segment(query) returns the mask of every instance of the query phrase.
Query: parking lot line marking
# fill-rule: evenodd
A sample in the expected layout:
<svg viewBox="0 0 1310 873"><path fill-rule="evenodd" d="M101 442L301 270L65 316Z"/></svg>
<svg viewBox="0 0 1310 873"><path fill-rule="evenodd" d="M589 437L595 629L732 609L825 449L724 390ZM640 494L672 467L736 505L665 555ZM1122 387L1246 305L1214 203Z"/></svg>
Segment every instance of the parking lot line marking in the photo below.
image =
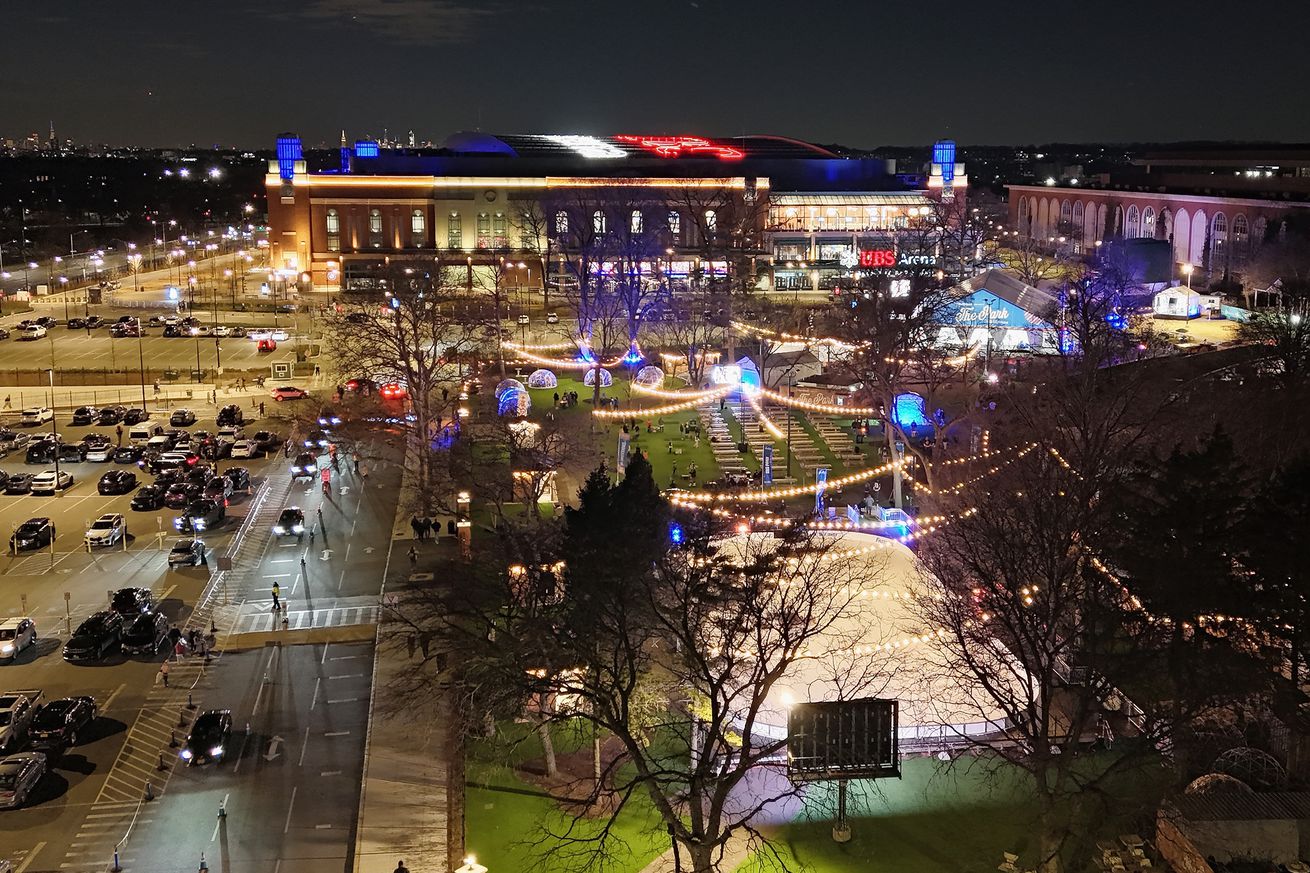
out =
<svg viewBox="0 0 1310 873"><path fill-rule="evenodd" d="M110 695L105 702L100 708L100 713L103 714L108 711L117 696L123 691L127 684L123 683L118 686Z"/></svg>
<svg viewBox="0 0 1310 873"><path fill-rule="evenodd" d="M335 656L330 659L336 661L340 660L344 660L357 659L363 656L356 654L351 655L339 656Z"/></svg>
<svg viewBox="0 0 1310 873"><path fill-rule="evenodd" d="M47 845L46 841L39 841L36 845L24 858L23 862L15 869L14 873L24 873L28 867L43 848Z"/></svg>
<svg viewBox="0 0 1310 873"><path fill-rule="evenodd" d="M315 826L315 830L329 829L333 828L331 824L319 824Z"/></svg>
<svg viewBox="0 0 1310 873"><path fill-rule="evenodd" d="M331 732L325 732L324 735L326 737L335 737L346 736L350 735L351 731L335 731Z"/></svg>
<svg viewBox="0 0 1310 873"><path fill-rule="evenodd" d="M302 741L302 747L297 766L303 766L303 764L307 748L310 728L306 727Z"/></svg>
<svg viewBox="0 0 1310 873"><path fill-rule="evenodd" d="M324 664L327 659L327 653L330 643L324 642L323 650L320 661L320 664ZM332 660L336 660L335 656Z"/></svg>
<svg viewBox="0 0 1310 873"><path fill-rule="evenodd" d="M297 787L293 785L293 788L290 800L283 833L288 834L295 800L297 791Z"/></svg>
<svg viewBox="0 0 1310 873"><path fill-rule="evenodd" d="M359 698L346 698L342 699L328 700L327 703L330 704L347 703L358 702Z"/></svg>
<svg viewBox="0 0 1310 873"><path fill-rule="evenodd" d="M312 711L315 707L321 684L321 677L316 677L310 710Z"/></svg>
<svg viewBox="0 0 1310 873"><path fill-rule="evenodd" d="M333 676L327 677L332 680L340 679L363 678L365 674L359 673L361 674L344 674Z"/></svg>
<svg viewBox="0 0 1310 873"><path fill-rule="evenodd" d="M334 770L330 771L323 771L320 775L325 777L332 776L341 775L342 771L338 770Z"/></svg>

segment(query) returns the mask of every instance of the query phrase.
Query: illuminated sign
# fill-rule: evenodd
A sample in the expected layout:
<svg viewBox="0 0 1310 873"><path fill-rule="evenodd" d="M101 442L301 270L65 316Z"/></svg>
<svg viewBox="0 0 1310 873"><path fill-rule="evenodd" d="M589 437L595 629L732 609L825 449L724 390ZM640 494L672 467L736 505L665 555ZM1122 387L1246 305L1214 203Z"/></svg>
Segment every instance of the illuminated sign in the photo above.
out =
<svg viewBox="0 0 1310 873"><path fill-rule="evenodd" d="M355 143L354 150L355 156L359 158L377 158L380 154L380 146L376 141L366 140L360 140Z"/></svg>
<svg viewBox="0 0 1310 873"><path fill-rule="evenodd" d="M859 255L859 265L863 268L888 268L897 266L896 252L891 249L875 249L873 250L860 250Z"/></svg>
<svg viewBox="0 0 1310 873"><path fill-rule="evenodd" d="M542 139L570 149L583 157L594 159L609 159L626 157L626 152L619 148L596 137L581 135L543 135Z"/></svg>
<svg viewBox="0 0 1310 873"><path fill-rule="evenodd" d="M936 261L933 255L902 251L898 253L892 249L866 249L859 252L859 266L863 269L902 270L929 269L936 267Z"/></svg>
<svg viewBox="0 0 1310 873"><path fill-rule="evenodd" d="M643 136L621 135L613 137L615 140L632 144L665 158L690 157L716 157L721 160L738 160L744 158L744 151L733 147L714 143L702 138L687 136Z"/></svg>

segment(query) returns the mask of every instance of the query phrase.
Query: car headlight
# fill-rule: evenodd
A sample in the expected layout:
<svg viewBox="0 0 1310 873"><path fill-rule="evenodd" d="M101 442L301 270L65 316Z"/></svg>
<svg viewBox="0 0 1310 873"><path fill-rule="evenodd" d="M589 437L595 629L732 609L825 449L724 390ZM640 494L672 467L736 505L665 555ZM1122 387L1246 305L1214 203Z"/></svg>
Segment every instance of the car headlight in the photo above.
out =
<svg viewBox="0 0 1310 873"><path fill-rule="evenodd" d="M174 519L174 525L176 529L180 530L184 527L185 519L181 517L177 517L179 518Z"/></svg>
<svg viewBox="0 0 1310 873"><path fill-rule="evenodd" d="M0 645L0 654L11 654L14 652L15 648L13 643L4 643Z"/></svg>
<svg viewBox="0 0 1310 873"><path fill-rule="evenodd" d="M218 745L210 748L210 756L218 756L223 754L224 749L222 745Z"/></svg>
<svg viewBox="0 0 1310 873"><path fill-rule="evenodd" d="M297 524L293 526L293 533L299 534L304 532L304 524Z"/></svg>
<svg viewBox="0 0 1310 873"><path fill-rule="evenodd" d="M189 760L193 757L193 753L188 749L184 749L180 752L180 756L185 760Z"/></svg>
<svg viewBox="0 0 1310 873"><path fill-rule="evenodd" d="M311 473L316 472L317 468L316 465L310 465L305 468L305 471Z"/></svg>
<svg viewBox="0 0 1310 873"><path fill-rule="evenodd" d="M293 465L291 468L291 472L294 474L297 474L301 472L301 467Z"/></svg>
<svg viewBox="0 0 1310 873"><path fill-rule="evenodd" d="M287 533L284 526L280 525L275 525L274 529L274 533L279 535Z"/></svg>
<svg viewBox="0 0 1310 873"><path fill-rule="evenodd" d="M193 519L192 522L194 528L198 531L204 530L206 525L203 519Z"/></svg>

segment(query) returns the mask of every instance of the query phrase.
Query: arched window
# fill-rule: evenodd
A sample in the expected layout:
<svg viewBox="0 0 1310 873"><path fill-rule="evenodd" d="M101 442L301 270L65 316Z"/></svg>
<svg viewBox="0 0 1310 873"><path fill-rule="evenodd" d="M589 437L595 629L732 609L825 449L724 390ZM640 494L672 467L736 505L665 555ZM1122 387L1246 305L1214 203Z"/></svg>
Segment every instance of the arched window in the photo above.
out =
<svg viewBox="0 0 1310 873"><path fill-rule="evenodd" d="M607 220L602 210L595 210L592 216L593 232L597 234L603 234L607 232Z"/></svg>
<svg viewBox="0 0 1310 873"><path fill-rule="evenodd" d="M414 209L411 214L411 246L417 248L424 246L426 235L426 222L425 213L420 209Z"/></svg>
<svg viewBox="0 0 1310 873"><path fill-rule="evenodd" d="M560 210L555 213L554 220L554 229L557 236L567 235L569 231L569 220L567 212Z"/></svg>
<svg viewBox="0 0 1310 873"><path fill-rule="evenodd" d="M1156 215L1153 207L1147 207L1143 211L1142 216L1141 237L1152 239L1155 237L1155 225Z"/></svg>
<svg viewBox="0 0 1310 873"><path fill-rule="evenodd" d="M1267 230L1267 220L1262 216L1258 216L1252 223L1252 243L1251 247L1252 251L1256 250L1264 243Z"/></svg>
<svg viewBox="0 0 1310 873"><path fill-rule="evenodd" d="M379 209L374 208L369 211L369 241L371 246L375 248L381 247L382 243L382 216Z"/></svg>
<svg viewBox="0 0 1310 873"><path fill-rule="evenodd" d="M1244 214L1239 214L1233 218L1231 229L1231 245L1232 261L1235 266L1244 266L1249 258L1250 250L1250 236L1248 220Z"/></svg>
<svg viewBox="0 0 1310 873"><path fill-rule="evenodd" d="M1059 229L1062 233L1067 230L1072 221L1072 206L1070 201L1065 200L1061 202L1060 211L1060 225Z"/></svg>
<svg viewBox="0 0 1310 873"><path fill-rule="evenodd" d="M476 220L476 232L475 247L479 249L485 249L491 247L491 218L488 213L482 212L477 215Z"/></svg>
<svg viewBox="0 0 1310 873"><path fill-rule="evenodd" d="M1127 211L1123 237L1130 239L1140 236L1140 216L1139 211L1136 205L1130 205Z"/></svg>
<svg viewBox="0 0 1310 873"><path fill-rule="evenodd" d="M458 250L463 249L462 222L460 214L456 212L451 212L447 219L448 239L448 248Z"/></svg>
<svg viewBox="0 0 1310 873"><path fill-rule="evenodd" d="M638 209L633 209L630 215L630 232L633 234L641 234L643 231L643 219L642 212Z"/></svg>
<svg viewBox="0 0 1310 873"><path fill-rule="evenodd" d="M1085 217L1085 206L1082 201L1078 201L1073 205L1072 216L1072 222L1074 229L1080 231L1084 227Z"/></svg>
<svg viewBox="0 0 1310 873"><path fill-rule="evenodd" d="M1228 251L1228 233L1229 227L1227 218L1224 213L1220 212L1214 215L1211 226L1210 255L1209 268L1213 270L1222 269L1227 265Z"/></svg>
<svg viewBox="0 0 1310 873"><path fill-rule="evenodd" d="M717 214L715 210L706 210L705 215L705 226L707 233L714 233L717 229Z"/></svg>
<svg viewBox="0 0 1310 873"><path fill-rule="evenodd" d="M507 216L502 212L497 212L493 217L493 244L495 248L500 249L508 248L509 244L508 221Z"/></svg>
<svg viewBox="0 0 1310 873"><path fill-rule="evenodd" d="M1021 234L1028 235L1031 223L1031 209L1030 202L1026 196L1020 198L1018 216L1019 224L1019 230Z"/></svg>
<svg viewBox="0 0 1310 873"><path fill-rule="evenodd" d="M328 209L326 215L326 236L327 250L331 252L336 252L340 251L340 217L337 209Z"/></svg>
<svg viewBox="0 0 1310 873"><path fill-rule="evenodd" d="M668 213L668 229L672 237L676 240L680 238L681 234L681 216L679 212L675 210Z"/></svg>

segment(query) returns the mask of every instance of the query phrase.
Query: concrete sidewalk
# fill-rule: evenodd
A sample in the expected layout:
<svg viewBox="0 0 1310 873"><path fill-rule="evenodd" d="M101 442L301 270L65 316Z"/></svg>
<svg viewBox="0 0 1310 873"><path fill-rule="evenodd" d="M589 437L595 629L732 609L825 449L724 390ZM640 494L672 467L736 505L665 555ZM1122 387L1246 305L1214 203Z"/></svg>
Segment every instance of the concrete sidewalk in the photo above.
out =
<svg viewBox="0 0 1310 873"><path fill-rule="evenodd" d="M103 385L70 387L56 386L54 390L54 409L70 411L78 406L120 404L130 407L141 407L141 385L131 385ZM187 406L214 405L211 396L215 389L212 383L161 383L159 393L155 395L152 384L146 384L147 409ZM0 385L0 400L7 395L10 399L9 408L0 408L0 416L18 416L24 408L50 405L51 391L49 387ZM243 390L221 387L217 388L218 405L249 401L251 406L257 408L259 402L266 402L266 412L283 406L272 399L269 381L263 389L251 383ZM301 379L302 384L312 380Z"/></svg>
<svg viewBox="0 0 1310 873"><path fill-rule="evenodd" d="M377 632L371 711L365 753L353 867L354 873L392 873L401 859L414 873L446 873L459 866L463 850L463 761L458 738L452 730L454 702L448 698L449 688L437 680L436 658L424 658L417 646L412 653L404 624L385 611ZM404 690L413 686L417 675L426 690L419 700ZM404 610L404 593L388 595L398 610Z"/></svg>

